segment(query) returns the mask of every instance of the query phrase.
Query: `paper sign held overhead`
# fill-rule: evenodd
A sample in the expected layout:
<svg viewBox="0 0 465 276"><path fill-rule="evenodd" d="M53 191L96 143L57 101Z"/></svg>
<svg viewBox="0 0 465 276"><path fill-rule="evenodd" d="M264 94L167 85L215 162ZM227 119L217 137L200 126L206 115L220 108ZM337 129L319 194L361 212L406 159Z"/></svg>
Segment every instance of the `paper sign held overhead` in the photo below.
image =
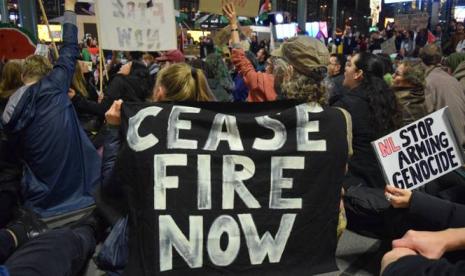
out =
<svg viewBox="0 0 465 276"><path fill-rule="evenodd" d="M455 136L448 118L448 109L444 108L377 140L372 143L379 161L383 170L387 184L391 184L402 189L415 189L460 167L464 162L464 158L460 147L456 141Z"/></svg>
<svg viewBox="0 0 465 276"><path fill-rule="evenodd" d="M207 12L217 14L223 14L223 5L226 3L232 3L235 5L237 16L255 17L258 15L259 9L259 0L200 0L200 4L199 9L202 12Z"/></svg>
<svg viewBox="0 0 465 276"><path fill-rule="evenodd" d="M415 14L401 14L396 16L395 18L395 22L398 27L407 30L417 31L421 29L427 28L429 19L429 17L428 13L417 13Z"/></svg>
<svg viewBox="0 0 465 276"><path fill-rule="evenodd" d="M96 16L99 24L100 42L102 48L106 49L126 51L155 51L172 50L177 48L177 42L174 9L174 5L173 1L153 0L152 5L148 5L146 0L100 0L96 2Z"/></svg>

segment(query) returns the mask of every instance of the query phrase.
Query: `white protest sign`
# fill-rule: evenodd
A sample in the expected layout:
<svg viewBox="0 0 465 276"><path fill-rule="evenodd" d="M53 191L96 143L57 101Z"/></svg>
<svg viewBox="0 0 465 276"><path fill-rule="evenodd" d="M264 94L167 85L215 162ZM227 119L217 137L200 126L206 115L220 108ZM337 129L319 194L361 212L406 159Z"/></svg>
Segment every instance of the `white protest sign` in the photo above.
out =
<svg viewBox="0 0 465 276"><path fill-rule="evenodd" d="M173 1L159 0L153 0L150 6L147 5L147 0L100 0L96 2L96 15L99 26L99 37L102 48L106 49L126 51L155 51L172 50L177 48L177 37Z"/></svg>
<svg viewBox="0 0 465 276"><path fill-rule="evenodd" d="M448 117L448 111L446 107L423 118L373 142L372 143L381 166L387 183L403 189L415 189L460 167L465 162L460 148L457 143L450 123Z"/></svg>

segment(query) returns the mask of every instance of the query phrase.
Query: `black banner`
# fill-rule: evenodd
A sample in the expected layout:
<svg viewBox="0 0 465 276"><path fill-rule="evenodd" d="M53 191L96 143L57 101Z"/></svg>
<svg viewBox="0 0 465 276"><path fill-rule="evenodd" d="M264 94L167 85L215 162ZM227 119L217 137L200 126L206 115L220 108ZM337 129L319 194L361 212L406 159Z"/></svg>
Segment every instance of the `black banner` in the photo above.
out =
<svg viewBox="0 0 465 276"><path fill-rule="evenodd" d="M258 104L190 103L125 104L123 108L123 127L126 140L118 158L116 169L119 181L125 182L130 210L129 262L125 275L305 275L335 271L336 232L341 185L348 156L347 128L344 114L338 109L324 109L315 104L288 102L275 102Z"/></svg>

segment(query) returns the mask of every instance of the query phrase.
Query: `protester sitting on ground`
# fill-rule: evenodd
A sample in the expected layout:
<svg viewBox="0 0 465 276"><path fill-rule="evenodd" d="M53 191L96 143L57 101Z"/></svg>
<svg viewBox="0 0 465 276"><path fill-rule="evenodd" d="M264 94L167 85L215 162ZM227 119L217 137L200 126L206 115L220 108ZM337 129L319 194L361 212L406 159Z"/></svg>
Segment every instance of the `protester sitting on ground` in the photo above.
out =
<svg viewBox="0 0 465 276"><path fill-rule="evenodd" d="M412 56L413 53L415 48L414 33L413 31L404 31L399 53L403 58L404 58Z"/></svg>
<svg viewBox="0 0 465 276"><path fill-rule="evenodd" d="M378 237L384 232L384 223L380 214L390 206L383 194L385 183L372 147L371 142L397 129L400 125L400 114L398 105L395 95L383 79L384 73L384 66L382 61L375 55L368 53L358 53L347 64L345 70L344 86L350 90L334 105L348 110L352 117L353 125L353 144L354 154L349 162L347 175L344 181L345 194L344 199L348 222L348 229L370 236Z"/></svg>
<svg viewBox="0 0 465 276"><path fill-rule="evenodd" d="M331 54L328 67L328 74L324 81L326 88L328 92L328 100L330 106L337 101L341 97L346 93L346 89L343 85L345 64L347 60L344 55Z"/></svg>
<svg viewBox="0 0 465 276"><path fill-rule="evenodd" d="M382 261L381 274L385 276L402 274L417 275L463 275L465 271L464 251L456 252L455 259L459 253L462 260L454 264L445 258L444 253L465 250L465 214L465 206L453 203L436 198L421 192L399 189L391 185L387 185L385 191L386 196L390 201L394 208L406 208L412 225L411 229L422 230L418 231L411 230L406 233L402 239L392 241L393 249L384 256Z"/></svg>
<svg viewBox="0 0 465 276"><path fill-rule="evenodd" d="M41 56L29 56L24 63L22 73L24 85L11 96L2 117L2 122L5 132L13 142L17 143L16 150L25 165L22 184L22 196L25 206L30 208L42 217L48 217L65 214L83 209L95 203L92 193L100 181L100 159L95 149L81 127L77 116L67 94L69 90L74 72L76 61L79 56L79 49L77 39L76 16L74 12L75 0L66 0L66 7L73 10L64 12L63 45L60 51L60 56L53 68L47 59Z"/></svg>
<svg viewBox="0 0 465 276"><path fill-rule="evenodd" d="M450 114L450 119L460 145L465 149L465 95L464 90L460 83L441 68L440 62L442 57L441 50L436 44L428 44L421 50L420 57L427 68L426 73L425 101L428 114L448 106Z"/></svg>
<svg viewBox="0 0 465 276"><path fill-rule="evenodd" d="M155 84L156 76L160 69L160 65L156 62L155 57L160 57L154 52L150 52L152 53L145 53L143 56L143 61L149 71L151 84L150 90L152 90Z"/></svg>
<svg viewBox="0 0 465 276"><path fill-rule="evenodd" d="M105 112L109 109L114 101L120 99L130 102L144 102L150 95L150 90L151 84L149 72L145 64L138 61L131 61L122 66L117 74L110 82L107 89L104 93L104 97L101 103L94 102L89 100L81 99L81 106L85 106L85 109L95 115L104 116Z"/></svg>
<svg viewBox="0 0 465 276"><path fill-rule="evenodd" d="M274 78L274 88L277 94L277 99L281 100L286 98L283 94L282 87L282 85L285 80L289 78L289 65L284 59L276 57L271 57L269 60L271 64L268 65L267 70L271 70L273 74Z"/></svg>
<svg viewBox="0 0 465 276"><path fill-rule="evenodd" d="M205 62L205 68L204 72L207 78L209 86L217 101L224 102L231 102L233 98L232 96L232 92L234 89L234 83L229 72L227 67L223 60L222 55L215 53L207 55Z"/></svg>
<svg viewBox="0 0 465 276"><path fill-rule="evenodd" d="M275 91L279 91L280 98L285 99L303 100L316 105L323 112L329 112L335 109L322 108L327 106L327 93L323 81L326 70L330 57L328 50L325 45L316 39L305 36L301 36L292 38L282 44L280 48L271 53L274 58L273 66L274 82ZM344 137L348 142L348 149L347 156L352 155L352 135L350 115L345 111L342 112L346 118L346 136ZM226 4L223 9L230 22L234 22L236 15L234 6L231 4ZM339 216L338 236L340 236L345 227L344 217L340 211L341 216ZM238 41L238 36L237 32L233 32L232 37L233 44ZM333 210L339 212L339 204ZM257 74L266 75L262 73L255 73Z"/></svg>
<svg viewBox="0 0 465 276"><path fill-rule="evenodd" d="M87 66L79 60L76 65L76 69L73 78L68 94L78 115L82 127L90 139L92 140L97 132L99 131L103 119L100 115L99 111L94 109L93 105L87 104L88 102L98 103L98 95L95 87L87 82L84 77L84 74L88 72Z"/></svg>
<svg viewBox="0 0 465 276"><path fill-rule="evenodd" d="M21 161L17 158L15 150L16 146L12 141L9 141L3 130L2 125L0 121L0 228L2 228L12 219L14 210L20 202L20 184L22 173L22 168ZM2 114L8 101L10 96L20 87L23 85L21 78L22 65L20 61L11 60L5 64L1 75L0 90L0 114Z"/></svg>
<svg viewBox="0 0 465 276"><path fill-rule="evenodd" d="M249 89L245 83L245 81L242 75L234 68L233 78L234 84L234 89L232 93L233 95L233 100L236 102L246 102L248 97L249 91ZM255 55L252 51L246 51L245 54L247 58L252 64L255 69L258 65L258 61ZM270 69L269 65L272 61L268 58L267 65L266 69ZM268 74L272 74L272 69L270 70L267 71Z"/></svg>
<svg viewBox="0 0 465 276"><path fill-rule="evenodd" d="M26 220L22 216L22 219L11 224L8 229L4 229L0 230L0 276L21 276L25 275L30 276L52 275L57 276L80 275L93 254L97 243L101 241L101 237L105 227L94 213L67 227L46 231L45 225L36 218L30 217Z"/></svg>
<svg viewBox="0 0 465 276"><path fill-rule="evenodd" d="M112 106L106 114L107 132L103 156L103 162L105 166L102 170L102 178L105 183L97 193L97 200L99 209L105 217L107 221L114 225L117 221L127 216L128 212L127 196L124 187L134 183L122 183L113 170L118 166L117 155L121 141L119 129L121 122L121 106L123 101L119 100L114 102ZM207 80L202 70L194 68L184 63L179 63L168 66L162 69L158 75L156 85L148 101L171 101L180 102L184 101L201 102L206 102L215 101L215 98L209 89ZM127 260L123 260L123 263L104 264L106 269L112 268L117 270L126 265Z"/></svg>
<svg viewBox="0 0 465 276"><path fill-rule="evenodd" d="M235 66L237 71L243 76L245 83L249 89L249 92L247 100L249 102L255 102L272 101L276 100L277 95L274 89L274 78L272 74L257 72L253 65L247 58L244 51L241 46L237 18L232 14L230 19L231 35L231 40L233 48L232 53L232 61Z"/></svg>
<svg viewBox="0 0 465 276"><path fill-rule="evenodd" d="M9 60L4 66L1 74L0 89L0 111L3 111L7 101L12 94L20 87L23 85L21 78L22 64L21 60Z"/></svg>
<svg viewBox="0 0 465 276"><path fill-rule="evenodd" d="M159 57L155 59L160 66L162 68L166 67L172 64L180 63L184 63L186 61L185 58L184 54L179 50L172 50L164 53Z"/></svg>
<svg viewBox="0 0 465 276"><path fill-rule="evenodd" d="M403 61L397 68L394 74L393 83L393 89L402 111L402 125L404 126L413 122L427 115L425 103L425 93L424 91L426 83L425 78L425 70L420 61L415 62L413 61Z"/></svg>
<svg viewBox="0 0 465 276"><path fill-rule="evenodd" d="M91 53L90 55L89 48L91 45L92 38L88 37L85 41L82 48L81 55L81 56L84 61L91 62L92 60Z"/></svg>
<svg viewBox="0 0 465 276"><path fill-rule="evenodd" d="M379 59L380 58L384 65L384 74L383 78L388 85L390 86L392 85L394 69L392 61L389 55L388 55L384 53L377 54L377 55Z"/></svg>
<svg viewBox="0 0 465 276"><path fill-rule="evenodd" d="M256 69L257 72L265 72L266 66L266 61L268 60L269 56L269 54L266 48L261 48L256 54L258 62L258 65Z"/></svg>
<svg viewBox="0 0 465 276"><path fill-rule="evenodd" d="M460 83L465 92L465 53L453 53L445 59L445 64L449 70L449 74L450 74L456 78Z"/></svg>

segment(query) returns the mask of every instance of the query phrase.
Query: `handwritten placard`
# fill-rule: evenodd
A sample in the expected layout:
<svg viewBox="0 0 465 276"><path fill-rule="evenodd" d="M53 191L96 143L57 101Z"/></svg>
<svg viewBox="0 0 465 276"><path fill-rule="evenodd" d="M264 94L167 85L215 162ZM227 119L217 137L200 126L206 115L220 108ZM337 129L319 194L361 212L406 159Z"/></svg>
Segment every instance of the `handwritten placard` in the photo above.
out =
<svg viewBox="0 0 465 276"><path fill-rule="evenodd" d="M100 43L104 49L127 51L159 51L177 49L177 43L174 6L173 1L153 0L150 5L144 0L100 0L96 2L96 14L99 26L100 38Z"/></svg>
<svg viewBox="0 0 465 276"><path fill-rule="evenodd" d="M454 132L449 121L447 108L444 108L377 140L372 143L383 170L387 183L403 189L415 189L458 168L464 163L464 159L455 137Z"/></svg>

